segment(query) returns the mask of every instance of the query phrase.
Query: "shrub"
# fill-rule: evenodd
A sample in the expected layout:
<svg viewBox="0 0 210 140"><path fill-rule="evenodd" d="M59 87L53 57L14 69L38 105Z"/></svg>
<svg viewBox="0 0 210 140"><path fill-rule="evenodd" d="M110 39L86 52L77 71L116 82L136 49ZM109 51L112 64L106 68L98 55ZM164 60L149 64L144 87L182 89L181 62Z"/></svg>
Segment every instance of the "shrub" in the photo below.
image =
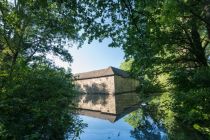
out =
<svg viewBox="0 0 210 140"><path fill-rule="evenodd" d="M78 135L83 125L77 118L74 114L74 106L72 103L74 96L73 87L71 78L71 74L66 74L64 70L50 67L46 66L38 66L40 67L30 68L28 67L23 70L25 71L17 71L11 80L7 82L6 86L1 90L0 99L0 135L0 139L15 139L20 140L27 139L45 139L43 140L52 139L64 139L67 133Z"/></svg>

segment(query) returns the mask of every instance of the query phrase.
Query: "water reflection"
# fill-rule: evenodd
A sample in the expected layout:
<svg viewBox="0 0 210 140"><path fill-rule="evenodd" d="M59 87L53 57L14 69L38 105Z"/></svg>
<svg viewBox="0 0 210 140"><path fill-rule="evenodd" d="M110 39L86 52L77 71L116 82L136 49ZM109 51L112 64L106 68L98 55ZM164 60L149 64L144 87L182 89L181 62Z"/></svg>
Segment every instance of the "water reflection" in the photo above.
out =
<svg viewBox="0 0 210 140"><path fill-rule="evenodd" d="M77 101L79 101L78 106L80 108L78 112L80 117L88 126L81 135L80 138L82 140L105 140L109 139L114 140L140 140L144 139L153 140L153 139L162 140L168 139L165 131L161 124L156 123L149 115L144 114L142 107L139 103L140 100L135 92L126 92L128 93L115 94L117 95L111 94L102 94L100 93L96 94L90 93L92 94L81 94Z"/></svg>
<svg viewBox="0 0 210 140"><path fill-rule="evenodd" d="M106 139L115 140L156 140L179 139L184 139L182 140L190 139L194 140L201 139L205 139L193 131L180 126L177 124L177 128L171 131L165 129L160 120L154 121L151 115L151 111L146 104L140 104L140 100L138 95L134 92L111 93L107 91L96 86L93 86L97 92L95 92L86 86L83 86L92 92L88 93L81 92L77 98L78 108L78 115L88 127L83 130L84 131L80 136L80 140L108 140Z"/></svg>
<svg viewBox="0 0 210 140"><path fill-rule="evenodd" d="M127 115L128 116L124 118L125 122L126 122L132 126L135 129L131 130L131 137L135 138L137 140L147 139L150 140L167 140L168 138L166 131L163 126L159 123L155 122L150 115L145 113L143 108L139 108L139 109Z"/></svg>
<svg viewBox="0 0 210 140"><path fill-rule="evenodd" d="M95 111L96 112L101 112L101 113L113 115L120 114L128 110L129 110L130 107L137 105L140 101L140 100L135 92L126 92L124 93L117 94L101 93L81 93L77 100L79 109Z"/></svg>
<svg viewBox="0 0 210 140"><path fill-rule="evenodd" d="M117 121L126 115L127 115L126 112L124 112L120 114L112 114L104 113L96 111L86 110L80 110L78 111L80 115L88 116L90 117L97 118L105 120L107 120L113 123ZM129 109L126 111L128 112L133 108Z"/></svg>
<svg viewBox="0 0 210 140"><path fill-rule="evenodd" d="M117 116L113 116L113 118L110 117L110 115L106 116L107 114L100 113L98 117L98 115L94 115L90 112L92 111L84 112L83 113L85 114L79 116L84 122L88 124L88 127L84 129L84 133L81 134L80 139L83 140L108 140L106 139L115 140L164 140L168 139L167 135L163 127L155 122L150 116L145 116L145 117L140 113L143 109L138 109L136 110L131 112L121 118L117 118ZM110 121L111 118L114 121ZM106 115L102 117L101 115ZM135 109L137 108L132 108Z"/></svg>

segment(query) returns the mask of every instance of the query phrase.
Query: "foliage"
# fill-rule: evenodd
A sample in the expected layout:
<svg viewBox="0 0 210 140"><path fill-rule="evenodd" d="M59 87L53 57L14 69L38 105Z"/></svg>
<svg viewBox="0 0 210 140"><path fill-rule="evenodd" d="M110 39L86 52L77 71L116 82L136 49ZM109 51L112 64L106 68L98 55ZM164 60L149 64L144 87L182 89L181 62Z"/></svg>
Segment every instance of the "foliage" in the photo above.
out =
<svg viewBox="0 0 210 140"><path fill-rule="evenodd" d="M134 114L131 114L134 116L129 116L129 118L145 118L149 115L159 126L163 128L163 131L167 133L167 137L170 139L175 140L178 138L181 140L192 139L206 139L208 138L204 136L199 133L192 128L191 126L187 125L178 119L179 115L174 109L174 107L176 100L174 96L174 91L169 91L171 92L164 92L156 94L152 94L153 96L142 97L142 99L145 103L147 105L143 108L144 112L143 116ZM144 125L144 119L140 119L139 123L130 119L133 122L130 124L142 124L139 131L142 131L142 129L150 129L150 126L146 125ZM203 132L205 131L199 131L203 133L201 134L207 134ZM204 130L209 130L207 129L201 129Z"/></svg>
<svg viewBox="0 0 210 140"><path fill-rule="evenodd" d="M151 94L149 93L155 93L155 92L157 93L162 91L162 88L159 80L156 80L156 82L153 78L151 81L151 78L150 80L146 74L143 79L138 79L140 80L140 84L137 89L138 92L143 93L141 94L147 96ZM125 61L121 63L120 67L121 69L132 73L130 74L134 74L131 71L133 62L134 61L130 59L130 60Z"/></svg>
<svg viewBox="0 0 210 140"><path fill-rule="evenodd" d="M90 42L94 39L101 41L108 36L113 40L109 47L122 47L124 51L127 60L132 60L132 69L130 70L138 79L142 80L144 92L148 89L153 90L153 86L159 84L156 78L162 74L171 76L171 85L174 85L176 91L172 94L163 94L158 97L159 101L155 103L158 107L163 108L159 113L165 114L164 120L171 120L166 117L173 117L171 110L175 113L179 119L199 131L207 135L209 126L202 125L209 121L208 99L209 87L209 79L210 37L210 2L207 0L159 0L141 1L127 0L105 1L87 0L60 1L52 0L53 1L16 0L12 1L4 0L0 2L0 72L1 104L11 112L10 104L18 103L25 110L30 112L30 109L25 107L24 102L33 103L31 96L26 96L30 92L39 97L39 93L46 92L41 82L35 83L39 80L45 82L48 78L53 85L57 85L53 82L56 78L64 88L66 84L61 82L55 73L55 79L49 75L41 70L38 71L41 61L45 65L50 62L46 58L46 53L51 53L58 56L65 61L71 62L72 59L65 45L70 46L69 41L76 41L80 43L86 38ZM0 127L1 133L8 134L13 126L7 125L9 118L4 117L0 119L1 123ZM54 90L48 85L44 85L50 88L54 96L58 97L51 103L58 103L61 97L56 94L65 92L58 87ZM37 74L42 71L43 76L35 74L32 69L32 65L36 65ZM41 101L37 104L33 104L33 107L43 107ZM35 91L28 90L24 93L25 87L29 87ZM37 76L34 81L28 80L33 77L31 74ZM45 107L55 109L50 103ZM15 120L13 109L11 117ZM64 124L61 130L67 129ZM14 106L17 111L19 106ZM26 100L22 97L29 97ZM36 109L31 112L36 111L40 109ZM171 98L173 102L169 102ZM41 112L37 112L36 116ZM80 31L80 36L77 32ZM24 119L25 114L22 114ZM54 68L55 71L60 72ZM32 129L26 128L30 131ZM7 113L3 115L7 116Z"/></svg>
<svg viewBox="0 0 210 140"><path fill-rule="evenodd" d="M130 72L132 67L133 61L132 59L128 60L127 60L121 63L120 65L120 69L122 69L122 70Z"/></svg>
<svg viewBox="0 0 210 140"><path fill-rule="evenodd" d="M209 135L210 133L210 129L206 127L202 127L197 124L195 124L194 123L193 128L201 132L202 133Z"/></svg>
<svg viewBox="0 0 210 140"><path fill-rule="evenodd" d="M106 37L111 37L112 39L111 47L122 47L125 53L127 59L133 59L132 70L137 76L143 76L146 74L152 78L163 72L167 72L181 68L191 68L203 66L208 66L208 62L209 54L207 50L209 50L210 29L209 6L209 2L204 0L202 1L189 1L181 0L175 1L169 0L135 1L131 0L129 1L124 0L120 1L91 1L89 2L85 1L86 9L83 15L89 17L92 24L91 26L84 26L84 31L90 31L97 30L97 35L89 33L90 41L94 38L98 39L102 39ZM93 8L98 10L90 10Z"/></svg>
<svg viewBox="0 0 210 140"><path fill-rule="evenodd" d="M148 104L150 109L149 109L153 117L157 120L161 120L161 121L165 127L166 127L169 134L172 134L174 130L175 130L177 126L175 118L175 114L172 110L172 106L174 101L172 94L168 92L164 92L156 95L148 100Z"/></svg>
<svg viewBox="0 0 210 140"><path fill-rule="evenodd" d="M141 93L140 94L147 96L151 96L152 93L158 93L162 91L161 85L157 82L159 81L153 81L149 79L144 78L146 79L140 81L140 85L137 90Z"/></svg>
<svg viewBox="0 0 210 140"><path fill-rule="evenodd" d="M210 138L209 128L210 128L209 124L210 116L210 109L209 111L210 106L209 102L210 100L209 96L210 92L210 69L205 67L197 69L188 71L181 74L175 74L171 80L176 82L177 88L176 86L177 89L174 94L175 103L174 106L174 111L178 113L178 114L177 118L181 120L183 122L189 125L193 128L204 134L208 135ZM183 81L182 84L180 84L182 80Z"/></svg>
<svg viewBox="0 0 210 140"><path fill-rule="evenodd" d="M111 47L122 47L124 51L127 60L133 60L131 72L143 82L147 79L149 84L143 84L150 89L150 81L156 83L158 76L166 74L171 80L167 85L169 85L176 90L168 94L159 95L159 100L164 102L157 102L158 107L160 105L162 109L161 113L166 115L165 120L173 120L170 114L177 113L178 118L185 122L184 119L189 119L188 123L184 124L194 123L193 118L195 119L197 125L197 119L203 123L207 123L203 116L201 120L199 114L200 112L201 116L209 115L208 110L203 110L210 100L207 97L209 85L208 70L209 65L210 33L210 2L207 0L164 0L136 1L132 0L112 1L85 1L86 9L83 15L89 18L92 25L88 26L83 26L85 31L93 31L97 30L97 34L89 34L90 42L93 38L100 39L108 37L112 39ZM204 96L206 105L199 103ZM179 107L175 109L172 107L177 106L178 102ZM196 107L202 108L197 111ZM192 116L188 117L190 111ZM169 100L173 98L172 102ZM162 104L166 102L168 104ZM90 10L94 8L95 10ZM186 117L181 117L183 115Z"/></svg>
<svg viewBox="0 0 210 140"><path fill-rule="evenodd" d="M63 70L55 67L50 64L50 60L46 58L47 54L55 55L64 61L72 62L72 58L67 49L73 45L70 43L75 41L79 44L82 43L83 39L79 34L80 27L79 20L80 22L76 1L63 1L19 0L2 0L0 3L0 113L0 139L64 139L67 134L74 136L78 136L80 131L83 126L82 122L75 117L72 101L74 97L71 75Z"/></svg>
<svg viewBox="0 0 210 140"><path fill-rule="evenodd" d="M0 2L0 57L1 73L0 75L4 75L6 71L12 74L13 68L19 59L20 60L27 64L34 61L46 58L47 54L52 54L60 57L63 61L71 62L72 58L67 49L67 47L72 46L70 41L76 41L82 43L82 38L78 34L80 27L78 23L80 21L76 15L77 11L75 1L64 2L62 3L59 1L51 1L51 2L36 0L38 1L30 0L26 1L22 0L18 0L10 1L4 0Z"/></svg>
<svg viewBox="0 0 210 140"><path fill-rule="evenodd" d="M210 83L210 79L209 81L210 75L210 69L205 67L201 67L203 68L199 68L190 70L184 70L176 71L171 75L170 82L175 84L176 85L176 89L181 90L187 90L201 88L205 88L209 87Z"/></svg>
<svg viewBox="0 0 210 140"><path fill-rule="evenodd" d="M163 139L167 139L167 135L166 135L165 131L161 125L161 124L155 122L145 110L145 108L141 108L143 109L139 109L129 114L125 119L126 122L130 124L133 128L133 130L131 130L131 136L138 140L141 139L158 139L156 140Z"/></svg>
<svg viewBox="0 0 210 140"><path fill-rule="evenodd" d="M64 139L65 135L69 133L73 135L78 136L83 126L83 124L78 120L74 114L74 106L72 102L75 95L74 94L71 76L70 74L66 74L64 70L51 67L47 66L39 66L35 67L25 67L24 70L17 71L11 80L6 83L5 87L1 90L0 99L0 118L1 130L0 134L1 139Z"/></svg>

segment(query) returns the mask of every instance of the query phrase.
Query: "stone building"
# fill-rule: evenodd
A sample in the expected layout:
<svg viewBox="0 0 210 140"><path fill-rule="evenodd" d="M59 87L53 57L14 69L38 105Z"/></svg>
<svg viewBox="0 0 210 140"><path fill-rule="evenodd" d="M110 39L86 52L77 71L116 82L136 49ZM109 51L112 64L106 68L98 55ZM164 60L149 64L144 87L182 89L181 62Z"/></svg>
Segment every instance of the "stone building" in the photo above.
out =
<svg viewBox="0 0 210 140"><path fill-rule="evenodd" d="M126 72L120 69L119 69L112 67L108 67L108 68L94 71L76 74L75 75L75 83L76 87L80 92L89 93L104 93L115 94L119 93L135 91L139 83L137 80L130 78L130 75Z"/></svg>
<svg viewBox="0 0 210 140"><path fill-rule="evenodd" d="M75 74L75 83L76 87L80 94L78 97L79 97L77 101L78 105L78 108L83 109L102 112L102 113L115 114L119 114L123 112L127 108L131 106L135 105L139 103L139 99L136 93L135 92L136 88L139 84L140 83L136 80L129 77L131 76L126 72L122 70L112 67L107 67L109 68L94 71L77 74Z"/></svg>

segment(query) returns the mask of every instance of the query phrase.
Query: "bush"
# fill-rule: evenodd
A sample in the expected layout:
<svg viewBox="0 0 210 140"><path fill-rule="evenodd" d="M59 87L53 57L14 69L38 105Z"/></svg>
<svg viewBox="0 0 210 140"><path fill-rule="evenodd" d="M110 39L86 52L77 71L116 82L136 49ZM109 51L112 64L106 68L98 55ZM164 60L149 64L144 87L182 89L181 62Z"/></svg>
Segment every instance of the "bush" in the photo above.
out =
<svg viewBox="0 0 210 140"><path fill-rule="evenodd" d="M193 85L197 85L195 86L198 88L210 87L210 68L204 68L206 67L202 68L201 68L195 71L193 75L192 81Z"/></svg>
<svg viewBox="0 0 210 140"><path fill-rule="evenodd" d="M77 118L74 114L74 106L72 103L74 96L73 87L71 77L71 75L64 72L64 70L50 67L46 66L41 66L34 68L28 68L28 67L21 71L17 71L11 80L7 82L6 86L1 90L0 99L0 138L3 139L15 139L19 140L30 139L45 139L43 140L52 139L64 139L67 133L78 135L83 125Z"/></svg>
<svg viewBox="0 0 210 140"><path fill-rule="evenodd" d="M176 90L180 90L187 91L191 89L202 88L206 87L210 87L210 68L206 67L204 67L202 68L195 69L189 70L178 70L172 73L172 76L169 81L173 84L177 85L176 86Z"/></svg>
<svg viewBox="0 0 210 140"><path fill-rule="evenodd" d="M170 82L174 82L177 85L175 90L174 97L175 102L174 105L173 109L177 114L177 118L192 128L196 129L198 131L203 134L208 135L209 138L210 136L210 131L209 133L210 127L210 75L210 68L206 67L202 67L204 68L201 68L190 70L181 71L174 73L173 77Z"/></svg>
<svg viewBox="0 0 210 140"><path fill-rule="evenodd" d="M141 84L137 90L139 91L143 94L147 95L149 93L157 93L162 91L162 89L159 83L153 82L149 80L143 80L145 81L141 81Z"/></svg>

